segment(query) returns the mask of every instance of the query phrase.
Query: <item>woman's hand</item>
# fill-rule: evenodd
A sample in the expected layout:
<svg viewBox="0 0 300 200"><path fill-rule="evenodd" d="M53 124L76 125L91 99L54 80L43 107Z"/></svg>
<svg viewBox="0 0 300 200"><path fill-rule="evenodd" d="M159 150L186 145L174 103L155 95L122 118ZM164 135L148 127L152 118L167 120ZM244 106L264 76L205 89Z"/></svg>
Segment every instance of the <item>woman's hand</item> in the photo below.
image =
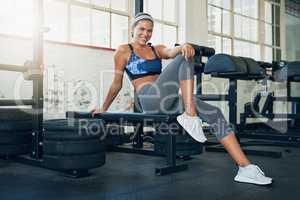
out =
<svg viewBox="0 0 300 200"><path fill-rule="evenodd" d="M191 59L195 54L195 51L193 47L191 47L193 46L187 43L186 43L182 45L181 48L181 52L182 54L185 58L187 60Z"/></svg>
<svg viewBox="0 0 300 200"><path fill-rule="evenodd" d="M93 118L96 114L100 114L106 112L101 108L96 108L91 111L92 112L92 116Z"/></svg>

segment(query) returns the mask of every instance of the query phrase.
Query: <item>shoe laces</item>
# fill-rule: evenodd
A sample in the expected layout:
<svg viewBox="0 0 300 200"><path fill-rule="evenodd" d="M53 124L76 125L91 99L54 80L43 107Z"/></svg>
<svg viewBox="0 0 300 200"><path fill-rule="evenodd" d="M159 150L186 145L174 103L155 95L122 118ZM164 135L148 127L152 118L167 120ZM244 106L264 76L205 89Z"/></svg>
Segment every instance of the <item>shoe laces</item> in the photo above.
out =
<svg viewBox="0 0 300 200"><path fill-rule="evenodd" d="M265 176L264 172L256 165L253 165L261 174Z"/></svg>

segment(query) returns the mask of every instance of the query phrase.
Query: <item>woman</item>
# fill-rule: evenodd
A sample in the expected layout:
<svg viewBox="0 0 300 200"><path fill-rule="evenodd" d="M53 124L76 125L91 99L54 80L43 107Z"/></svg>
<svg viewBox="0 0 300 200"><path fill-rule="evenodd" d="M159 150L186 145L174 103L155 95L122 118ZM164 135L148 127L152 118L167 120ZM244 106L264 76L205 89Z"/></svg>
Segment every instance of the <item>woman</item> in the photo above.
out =
<svg viewBox="0 0 300 200"><path fill-rule="evenodd" d="M263 185L272 184L272 179L265 176L258 166L251 164L241 149L233 131L226 121L220 109L193 97L194 84L193 75L194 66L190 60L194 55L194 48L188 43L172 48L168 48L163 45L152 46L147 44L152 35L154 23L153 19L149 14L143 13L139 13L134 19L132 26L132 40L130 44L126 44L119 46L114 55L115 69L114 78L108 93L102 106L94 111L93 114L106 112L122 87L123 75L125 70L131 80L137 95L142 111L146 113L170 113L178 112L181 104L177 101L179 88L182 96L184 113L178 116L177 120L182 127L196 140L200 142L205 142L206 138L202 129L202 119L213 127L213 132L219 141L225 148L233 159L239 166L238 172L234 179L236 181ZM162 72L161 59L169 59L174 58Z"/></svg>

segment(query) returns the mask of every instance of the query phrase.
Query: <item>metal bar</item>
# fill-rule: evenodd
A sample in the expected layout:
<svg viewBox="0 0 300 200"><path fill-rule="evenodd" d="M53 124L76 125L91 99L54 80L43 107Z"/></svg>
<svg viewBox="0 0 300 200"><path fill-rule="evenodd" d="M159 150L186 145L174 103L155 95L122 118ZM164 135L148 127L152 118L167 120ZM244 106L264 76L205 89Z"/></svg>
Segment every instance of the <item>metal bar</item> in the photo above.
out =
<svg viewBox="0 0 300 200"><path fill-rule="evenodd" d="M14 65L0 64L0 70L8 71L19 72L26 72L27 70L28 69L23 66Z"/></svg>
<svg viewBox="0 0 300 200"><path fill-rule="evenodd" d="M202 94L200 95L198 94L194 96L197 98L199 98L204 101L228 101L229 99L229 95L225 95L209 94Z"/></svg>
<svg viewBox="0 0 300 200"><path fill-rule="evenodd" d="M134 132L136 133L135 137L133 139L133 147L136 148L143 148L143 135L142 137L143 133L143 123L138 123L134 128Z"/></svg>
<svg viewBox="0 0 300 200"><path fill-rule="evenodd" d="M134 12L135 15L141 12L143 12L143 2L144 4L143 0L135 0L134 6L135 4L134 8L135 7L134 11L135 13Z"/></svg>
<svg viewBox="0 0 300 200"><path fill-rule="evenodd" d="M31 99L12 99L14 100L8 99L0 99L0 106L17 106L30 105L34 105L34 101Z"/></svg>
<svg viewBox="0 0 300 200"><path fill-rule="evenodd" d="M300 147L300 143L298 142L294 142L278 141L271 140L265 141L266 140L262 141L260 141L254 140L256 141L243 142L242 146L270 146L287 147L293 147L298 148Z"/></svg>
<svg viewBox="0 0 300 200"><path fill-rule="evenodd" d="M276 114L266 114L260 115L258 114L256 115L252 113L252 114L247 115L246 117L249 118L275 118L290 119L300 119L300 113L298 114L284 114L280 113Z"/></svg>
<svg viewBox="0 0 300 200"><path fill-rule="evenodd" d="M117 146L114 146L109 149L114 152L131 153L144 155L151 156L163 157L166 155L161 155L157 153L152 149L148 149L142 148L143 149L137 148L139 149L135 148L131 147L133 146L128 146L121 145Z"/></svg>
<svg viewBox="0 0 300 200"><path fill-rule="evenodd" d="M247 149L243 149L244 153L247 155L251 155L262 156L276 158L281 158L282 156L282 152L276 151L269 151L259 150ZM205 148L205 150L209 152L226 152L225 148L217 146L210 146Z"/></svg>
<svg viewBox="0 0 300 200"><path fill-rule="evenodd" d="M273 97L273 101L288 101L297 102L298 101L299 102L300 101L300 97L294 97L288 96L290 97Z"/></svg>
<svg viewBox="0 0 300 200"><path fill-rule="evenodd" d="M229 107L229 122L232 124L236 125L237 123L237 80L233 79L230 79L229 84L229 93L228 91L229 99L229 103L228 101Z"/></svg>
<svg viewBox="0 0 300 200"><path fill-rule="evenodd" d="M182 165L169 166L158 168L155 169L155 174L160 176L167 175L173 173L175 173L183 171L188 169L188 165L184 164L180 164Z"/></svg>
<svg viewBox="0 0 300 200"><path fill-rule="evenodd" d="M202 92L202 74L198 74L200 73L196 74L196 87L197 85L196 92L196 96L201 96Z"/></svg>
<svg viewBox="0 0 300 200"><path fill-rule="evenodd" d="M256 130L258 131L252 130L254 131L246 131L249 133L245 133L243 132L238 134L239 136L239 137L251 139L256 139L273 140L280 141L295 142L300 144L300 135L298 136L294 135L282 134L281 135L272 133L273 134L264 134L262 130Z"/></svg>
<svg viewBox="0 0 300 200"><path fill-rule="evenodd" d="M126 123L136 125L142 122L143 122L144 127L156 125L154 124L159 123L163 123L163 122L167 123L176 122L176 118L177 116L176 114L172 115L160 114L154 114L134 113L125 113L109 112L105 112L107 113L103 113L95 115L95 118L102 119L108 123L112 122L113 123L128 124ZM66 115L67 118L93 118L90 112L67 112Z"/></svg>
<svg viewBox="0 0 300 200"><path fill-rule="evenodd" d="M171 133L169 133L167 139L166 147L167 157L166 156L167 161L167 165L170 166L175 166L176 164L176 136Z"/></svg>
<svg viewBox="0 0 300 200"><path fill-rule="evenodd" d="M33 98L34 102L36 102L33 106L34 111L33 122L33 148L31 154L32 157L37 159L42 158L42 140L43 142L42 135L43 113L43 76L33 77ZM34 22L33 39L33 60L32 69L40 69L43 63L43 34L42 30L43 22L43 1L35 0L33 6L33 12L34 16L33 18Z"/></svg>

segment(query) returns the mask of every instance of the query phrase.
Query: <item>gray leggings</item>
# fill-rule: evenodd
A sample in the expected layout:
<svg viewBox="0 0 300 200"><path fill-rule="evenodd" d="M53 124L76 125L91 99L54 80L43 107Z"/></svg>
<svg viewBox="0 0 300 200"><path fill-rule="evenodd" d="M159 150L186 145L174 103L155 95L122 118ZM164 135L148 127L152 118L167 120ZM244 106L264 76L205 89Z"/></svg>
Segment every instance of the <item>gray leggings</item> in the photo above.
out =
<svg viewBox="0 0 300 200"><path fill-rule="evenodd" d="M180 86L180 80L190 80L194 78L194 65L192 61L186 61L184 57L181 54L176 56L174 60L166 66L155 82L147 84L140 89L137 93L138 100L140 105L143 112L149 114L167 114L184 113L184 107L183 102L178 93ZM232 128L227 122L221 110L220 109L205 102L197 98L194 98L196 106L196 108L200 118L205 122L209 124L211 128L211 132L216 135L217 139L220 140L229 134L233 132Z"/></svg>

